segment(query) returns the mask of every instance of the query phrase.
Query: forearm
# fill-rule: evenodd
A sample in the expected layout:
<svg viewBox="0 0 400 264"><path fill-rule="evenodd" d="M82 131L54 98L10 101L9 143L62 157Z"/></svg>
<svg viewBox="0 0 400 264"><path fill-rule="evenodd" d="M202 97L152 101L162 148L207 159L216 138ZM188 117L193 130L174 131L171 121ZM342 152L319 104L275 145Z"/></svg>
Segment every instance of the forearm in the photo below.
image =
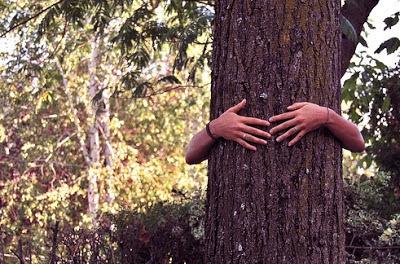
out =
<svg viewBox="0 0 400 264"><path fill-rule="evenodd" d="M256 152L256 147L249 143L261 144L265 145L267 141L261 138L269 138L272 136L267 132L251 126L269 126L270 124L268 121L252 117L246 117L238 115L238 112L245 107L246 100L242 100L240 103L228 109L220 116L209 123L208 130L207 132L207 126L195 135L190 142L186 150L185 159L188 164L197 164L208 158L210 149L218 137L227 140L231 140L237 142L245 148Z"/></svg>
<svg viewBox="0 0 400 264"><path fill-rule="evenodd" d="M364 151L365 147L364 141L362 136L357 126L351 122L345 119L331 109L328 108L329 114L329 120L325 125L330 131L342 144L344 148L354 152L360 152Z"/></svg>
<svg viewBox="0 0 400 264"><path fill-rule="evenodd" d="M208 158L210 148L211 148L215 141L215 140L210 137L207 133L206 128L204 128L193 137L190 142L186 150L185 159L187 164L196 164L200 163L206 159Z"/></svg>

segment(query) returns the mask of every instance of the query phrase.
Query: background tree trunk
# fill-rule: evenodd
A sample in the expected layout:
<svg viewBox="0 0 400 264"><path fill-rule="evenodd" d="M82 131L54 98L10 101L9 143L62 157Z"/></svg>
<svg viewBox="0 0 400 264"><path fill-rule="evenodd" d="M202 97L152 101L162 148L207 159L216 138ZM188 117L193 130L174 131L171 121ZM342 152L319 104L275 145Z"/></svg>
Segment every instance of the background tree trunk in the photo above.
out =
<svg viewBox="0 0 400 264"><path fill-rule="evenodd" d="M246 150L236 143L222 140L212 149L209 161L209 176L207 200L206 247L205 263L300 263L344 263L344 245L341 152L340 145L327 130L323 129L307 134L295 147L287 147L288 141L280 143L270 140L267 146L259 146L255 153ZM211 119L216 118L228 108L246 98L248 107L241 114L267 119L273 115L286 111L286 107L295 102L308 101L330 107L340 114L340 39L339 22L340 0L315 0L311 1L297 0L271 0L267 1L216 1L215 8L211 112Z"/></svg>
<svg viewBox="0 0 400 264"><path fill-rule="evenodd" d="M88 138L90 153L90 161L88 175L88 211L91 217L92 222L96 227L97 223L97 214L99 207L99 193L97 181L98 179L98 170L100 167L100 146L99 135L97 110L97 104L92 102L92 114L94 115L93 120L88 132ZM90 62L88 66L89 80L89 84L88 88L90 98L89 103L95 96L99 91L99 86L98 79L96 75L96 70L98 66L99 62L99 34L97 33L91 38L91 55Z"/></svg>

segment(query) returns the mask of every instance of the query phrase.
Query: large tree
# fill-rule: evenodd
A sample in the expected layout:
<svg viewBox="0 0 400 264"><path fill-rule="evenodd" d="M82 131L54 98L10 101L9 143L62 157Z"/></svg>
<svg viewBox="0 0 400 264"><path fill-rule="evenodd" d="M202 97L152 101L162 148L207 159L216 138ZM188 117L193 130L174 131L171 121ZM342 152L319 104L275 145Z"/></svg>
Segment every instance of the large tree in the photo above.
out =
<svg viewBox="0 0 400 264"><path fill-rule="evenodd" d="M341 154L340 145L325 129L308 134L294 147L272 141L265 147L259 147L257 152L250 152L233 142L221 141L212 149L209 161L209 176L207 202L206 247L205 263L344 263L344 247ZM214 41L213 46L211 120L219 116L222 112L243 98L247 98L247 109L242 114L265 119L282 112L294 102L308 101L329 107L340 114L340 33L339 24L340 0L236 1L222 1L215 2Z"/></svg>

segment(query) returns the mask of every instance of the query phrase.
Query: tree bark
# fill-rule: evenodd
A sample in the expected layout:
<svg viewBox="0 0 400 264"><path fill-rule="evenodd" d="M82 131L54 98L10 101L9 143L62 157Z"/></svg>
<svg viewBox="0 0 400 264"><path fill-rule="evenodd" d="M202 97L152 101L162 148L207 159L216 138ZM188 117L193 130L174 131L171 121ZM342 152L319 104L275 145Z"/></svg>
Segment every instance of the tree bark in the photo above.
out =
<svg viewBox="0 0 400 264"><path fill-rule="evenodd" d="M110 205L112 205L115 199L115 193L112 182L114 173L113 168L113 149L111 144L110 123L110 105L109 98L110 100L110 95L107 89L104 89L102 93L101 104L101 109L97 110L96 116L98 127L103 139L104 163L105 167L107 171L106 186L106 202Z"/></svg>
<svg viewBox="0 0 400 264"><path fill-rule="evenodd" d="M369 15L374 7L378 4L379 0L350 0L345 3L341 11L342 15L346 17L351 23L356 31L358 38L363 30L363 26L368 19ZM355 51L358 44L351 41L343 37L342 43L342 47L341 70L340 76L344 75L350 63L350 61Z"/></svg>
<svg viewBox="0 0 400 264"><path fill-rule="evenodd" d="M88 173L88 211L91 217L91 221L95 227L97 224L97 214L99 206L99 193L97 181L98 179L98 170L100 166L99 162L100 160L100 152L99 131L97 121L97 105L93 103L92 106L92 113L95 115L89 129L88 138L90 153L90 161ZM89 80L89 84L88 88L91 101L98 92L99 88L98 80L96 75L96 71L99 61L99 34L97 33L91 38L91 55L90 62L88 66Z"/></svg>
<svg viewBox="0 0 400 264"><path fill-rule="evenodd" d="M344 263L344 245L341 152L340 144L324 128L308 134L292 148L287 146L288 141L280 143L270 140L267 146L259 145L256 153L246 150L234 142L222 140L216 143L210 154L206 217L206 246L205 263L221 264L234 263L319 263ZM340 0L318 0L222 1L216 1L215 8L211 100L211 119L216 118L228 108L246 98L248 107L241 114L265 119L286 111L286 107L296 102L307 101L329 107L340 114L340 37L339 22Z"/></svg>

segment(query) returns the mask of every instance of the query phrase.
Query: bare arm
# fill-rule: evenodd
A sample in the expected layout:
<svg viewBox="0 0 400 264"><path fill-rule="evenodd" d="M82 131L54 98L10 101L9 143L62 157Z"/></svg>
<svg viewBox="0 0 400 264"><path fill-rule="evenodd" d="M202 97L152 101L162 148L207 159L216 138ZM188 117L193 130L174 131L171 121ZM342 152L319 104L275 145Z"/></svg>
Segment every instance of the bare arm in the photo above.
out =
<svg viewBox="0 0 400 264"><path fill-rule="evenodd" d="M333 135L341 141L344 148L354 152L361 152L365 150L365 145L364 140L357 126L353 123L345 119L329 108L330 113L330 117L329 122L324 125L327 127Z"/></svg>
<svg viewBox="0 0 400 264"><path fill-rule="evenodd" d="M216 139L212 139L207 133L205 128L204 128L194 136L193 137L188 145L186 150L185 159L187 164L196 164L200 163L206 159L208 158L209 151Z"/></svg>
<svg viewBox="0 0 400 264"><path fill-rule="evenodd" d="M256 151L256 147L249 143L266 144L266 140L259 138L261 137L268 138L272 137L269 133L251 126L251 125L268 126L269 122L268 121L256 118L240 116L238 112L245 107L247 101L243 100L242 102L230 108L219 117L216 119L211 121L209 125L210 131L214 138L223 138L229 140L233 140L249 150ZM186 150L185 159L188 164L197 164L208 158L209 151L216 140L209 136L205 128L204 128L192 138Z"/></svg>
<svg viewBox="0 0 400 264"><path fill-rule="evenodd" d="M284 113L270 118L269 122L275 122L284 120L288 120L270 130L270 134L275 134L285 129L289 129L284 134L280 135L277 139L278 142L282 141L291 136L296 135L287 145L291 146L298 142L303 136L309 132L322 127L328 128L333 135L341 142L344 148L354 152L362 152L365 148L364 140L356 125L340 116L331 109L307 102L303 102L299 103L296 103L288 107L289 112Z"/></svg>

